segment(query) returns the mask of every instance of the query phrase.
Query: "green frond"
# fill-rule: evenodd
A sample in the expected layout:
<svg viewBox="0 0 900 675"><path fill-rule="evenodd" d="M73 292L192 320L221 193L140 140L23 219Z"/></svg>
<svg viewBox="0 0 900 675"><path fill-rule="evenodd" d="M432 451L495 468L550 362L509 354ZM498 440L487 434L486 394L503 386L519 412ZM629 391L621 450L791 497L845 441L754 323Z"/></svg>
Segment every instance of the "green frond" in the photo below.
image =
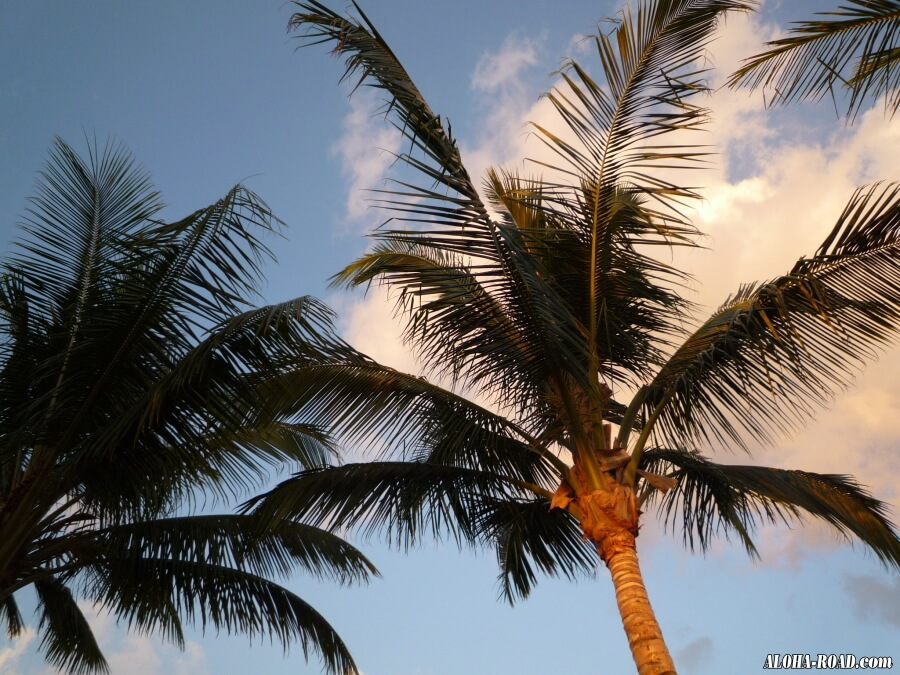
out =
<svg viewBox="0 0 900 675"><path fill-rule="evenodd" d="M846 116L852 120L865 102L885 96L885 110L893 116L900 106L900 2L896 0L848 0L833 11L816 13L822 19L796 22L789 32L789 36L766 43L767 50L744 60L742 66L730 76L728 84L733 87L744 86L754 90L758 88L770 92L769 103L774 105L809 99L818 100L827 93L836 98L842 92L849 92Z"/></svg>
<svg viewBox="0 0 900 675"><path fill-rule="evenodd" d="M191 516L126 523L57 539L45 547L45 554L55 543L63 552L55 551L56 558L77 561L66 565L68 574L80 580L84 595L127 622L131 628L157 633L182 646L184 622L244 633L251 638L267 635L280 640L286 648L298 640L307 656L311 648L321 654L331 672L356 672L343 645L322 617L292 593L267 579L271 577L286 577L298 568L317 577L348 583L364 582L378 571L356 548L334 535L311 526L284 520L243 515ZM33 583L45 584L43 577Z"/></svg>
<svg viewBox="0 0 900 675"><path fill-rule="evenodd" d="M298 3L305 11L294 16L290 26L304 31L304 44L335 42L337 53L347 57L347 76L370 80L388 95L385 112L410 143L410 149L399 158L422 179L422 185L397 181L396 189L384 191L380 206L390 211L394 222L411 223L412 230L383 230L378 237L393 254L413 252L429 262L440 256L458 256L448 274L458 278L457 289L472 294L492 296L483 309L492 303L509 315L520 336L529 337L532 369L545 362L560 369L568 362L571 370L583 355L577 329L562 303L551 301L556 291L537 275L531 262L515 253L521 245L519 234L493 224L461 162L456 144L377 31L365 18L359 22L339 16L316 2ZM529 371L508 367L510 355L502 353L498 344L490 354L468 351L473 344L492 344L471 333L464 335L462 350L453 349L462 330L446 320L460 302L451 295L454 291L437 279L433 264L415 266L415 260L381 256L377 262L397 264L397 268L381 268L381 280L406 290L401 300L418 301L434 304L416 313L410 332L425 363L437 371L446 370L456 373L489 372L498 392L516 392ZM371 261L346 270L337 277L346 283L363 283L373 278ZM539 326L528 319L539 312L550 319ZM472 316L461 328L472 327L478 317ZM425 287L417 286L420 271L424 276ZM436 256L418 255L429 250L440 251ZM521 408L526 404L521 400L510 403Z"/></svg>
<svg viewBox="0 0 900 675"><path fill-rule="evenodd" d="M377 570L356 548L333 534L311 526L285 520L264 520L246 515L211 515L178 517L118 525L102 529L91 535L91 543L102 556L137 560L146 558L238 568L263 577L287 577L296 569L301 569L315 577L334 580L344 583L357 583L367 581L369 574L377 574Z"/></svg>
<svg viewBox="0 0 900 675"><path fill-rule="evenodd" d="M298 31L303 45L333 43L335 55L345 58L346 69L342 79L354 80L354 89L365 83L382 90L386 95L384 114L410 142L412 150L401 157L437 183L459 195L460 217L480 221L486 219L486 213L475 188L461 160L458 148L445 121L434 113L404 68L385 41L355 2L353 6L361 17L360 21L339 15L315 0L294 1L302 11L293 15L289 23L289 30ZM422 159L413 158L413 152L421 152Z"/></svg>
<svg viewBox="0 0 900 675"><path fill-rule="evenodd" d="M896 339L900 319L900 184L881 184L859 189L851 199L828 238L812 258L801 258L787 275L766 283L744 286L692 334L659 371L649 388L648 406L662 406L656 432L665 444L688 444L694 441L720 441L771 440L772 431L790 430L810 418L818 408L847 386L866 361L876 358L878 348Z"/></svg>
<svg viewBox="0 0 900 675"><path fill-rule="evenodd" d="M350 464L301 472L281 483L272 490L245 503L243 509L264 517L289 518L329 529L358 528L365 536L382 535L386 540L399 547L408 548L427 536L439 539L448 534L459 544L476 542L480 534L475 516L487 501L528 494L529 490L502 476L476 470L419 461Z"/></svg>
<svg viewBox="0 0 900 675"><path fill-rule="evenodd" d="M24 468L26 452L39 410L34 406L22 405L28 398L33 386L35 367L46 347L47 331L38 318L30 312L21 276L16 274L3 274L0 284L0 358L0 410L7 411L24 408L28 409L17 420L8 412L0 417L0 494L8 494Z"/></svg>
<svg viewBox="0 0 900 675"><path fill-rule="evenodd" d="M345 645L329 623L307 603L290 591L264 578L242 570L201 561L180 561L143 557L111 557L89 568L90 577L85 582L85 593L104 608L113 611L131 627L146 631L160 631L179 642L180 630L173 622L182 620L202 627L247 635L251 639L268 637L280 641L286 650L293 644L299 643L305 657L314 652L323 660L326 672L338 675L357 675L358 671Z"/></svg>
<svg viewBox="0 0 900 675"><path fill-rule="evenodd" d="M128 274L111 290L110 304L94 306L95 332L91 340L82 341L82 349L87 352L79 359L92 367L89 385L78 393L81 401L77 414L66 426L60 444L65 445L77 436L89 415L110 402L104 398L110 380L128 374L141 379L147 378L147 366L155 376L161 364L164 368L174 359L188 351L199 336L226 316L246 309L248 295L255 294L259 278L261 257L271 255L257 238L257 232L271 230L279 224L265 204L255 195L241 186L236 186L220 201L174 224L150 223L148 228L127 243L132 249L132 257L128 259Z"/></svg>
<svg viewBox="0 0 900 675"><path fill-rule="evenodd" d="M38 610L42 635L40 649L50 664L72 675L110 672L108 664L103 656L95 637L68 587L56 578L48 577L34 582L39 601Z"/></svg>
<svg viewBox="0 0 900 675"><path fill-rule="evenodd" d="M503 302L492 293L492 281L479 276L481 266L467 264L462 255L457 255L425 235L418 237L384 237L366 254L337 275L335 279L346 284L359 285L378 279L402 289L396 303L409 318L404 337L426 355L445 354L443 359L432 359L437 375L448 377L464 386L481 387L502 400L504 392L515 391L504 383L512 379L525 379L528 370L543 369L542 348L532 332L515 320Z"/></svg>
<svg viewBox="0 0 900 675"><path fill-rule="evenodd" d="M153 493L186 492L200 485L223 496L245 493L248 487L261 485L270 470L285 462L294 468L324 465L334 459L335 447L323 428L293 421L282 412L296 397L296 393L282 386L279 374L309 362L329 360L349 350L333 331L331 310L312 298L302 297L276 305L250 310L229 319L173 363L163 364L155 375L156 381L134 389L130 398L120 396L113 414L108 415L90 437L83 441L71 463L78 483L86 487L87 498L114 508L150 503ZM135 470L127 476L117 477L119 463L126 463ZM110 485L114 488L107 501L99 490Z"/></svg>
<svg viewBox="0 0 900 675"><path fill-rule="evenodd" d="M5 625L5 631L8 638L12 640L20 636L24 625L23 619L13 594L9 594L0 601L0 615Z"/></svg>
<svg viewBox="0 0 900 675"><path fill-rule="evenodd" d="M694 129L706 122L707 110L691 102L695 96L708 90L703 71L697 66L722 17L728 12L751 10L755 3L726 0L677 0L657 2L639 2L634 15L626 8L613 23L613 31L606 31L602 25L592 39L604 78L598 83L581 64L569 59L560 71L562 85L547 96L577 143L567 141L552 129L536 126L537 133L558 156L560 162L552 167L580 182L604 188L620 184L663 204L674 203L697 196L690 190L675 185L646 172L653 167L691 167L709 153L703 146L687 147L680 133L667 142L666 133ZM597 213L597 221L603 221L603 214ZM683 227L687 222L676 218Z"/></svg>
<svg viewBox="0 0 900 675"><path fill-rule="evenodd" d="M39 183L25 234L5 266L6 277L18 279L31 324L46 329L45 344L32 344L33 374L20 425L33 427L38 417L43 441L62 451L81 440L86 429L117 415L116 407L131 399L131 390L143 393L146 382L158 378L208 329L227 315L245 309L259 282L260 260L269 255L257 235L279 226L266 205L240 185L215 204L171 225L153 219L159 207L156 193L150 191L144 171L133 167L133 159L124 149L109 146L87 164L60 140Z"/></svg>
<svg viewBox="0 0 900 675"><path fill-rule="evenodd" d="M751 555L758 555L750 536L759 524L783 522L810 516L823 520L845 536L854 535L886 565L900 568L900 537L888 518L886 505L873 497L850 477L755 466L724 465L711 462L698 453L679 450L656 449L644 453L644 466L650 471L667 474L678 480L678 486L664 495L650 497L659 500L659 511L673 528L677 519L681 521L685 543L706 550L717 533L736 534Z"/></svg>
<svg viewBox="0 0 900 675"><path fill-rule="evenodd" d="M23 227L24 237L16 243L16 251L3 267L21 270L32 311L51 316L63 323L69 336L78 336L85 313L97 299L105 282L120 273L121 244L162 209L158 193L153 190L146 171L135 165L134 159L124 146L109 142L100 150L95 143L89 149L88 161L83 160L64 140L56 137L46 168L40 172Z"/></svg>
<svg viewBox="0 0 900 675"><path fill-rule="evenodd" d="M523 428L516 423L422 378L406 374L365 359L360 355L360 361L308 366L283 375L282 382L285 389L294 392L295 400L287 413L332 431L343 443L361 446L385 458L421 460L497 473L531 483L545 485L557 481L566 466L532 436L532 432L542 433L544 429Z"/></svg>
<svg viewBox="0 0 900 675"><path fill-rule="evenodd" d="M527 598L536 582L538 572L553 577L562 576L570 580L594 575L599 559L592 545L585 541L580 525L568 512L561 509L551 509L549 499L541 497L536 499L488 500L478 514L479 529L487 543L496 547L498 563L501 569L498 579L502 597L512 604L517 600Z"/></svg>
<svg viewBox="0 0 900 675"><path fill-rule="evenodd" d="M720 20L727 12L752 9L753 3L724 1L639 2L635 15L625 9L611 32L600 30L593 40L604 79L596 81L585 67L570 59L560 71L561 84L547 95L568 133L535 124L537 135L558 158L545 166L568 182L545 182L544 219L562 224L582 235L582 246L576 257L583 267L576 285L587 313L582 319L592 352L588 368L608 380L638 387L660 355L654 343L656 336L677 334L685 305L677 293L687 277L647 254L641 244L693 245L698 232L682 212L684 204L699 197L695 190L661 179L652 169L698 167L709 150L685 144L685 132L701 127L708 113L691 99L708 89L697 65Z"/></svg>

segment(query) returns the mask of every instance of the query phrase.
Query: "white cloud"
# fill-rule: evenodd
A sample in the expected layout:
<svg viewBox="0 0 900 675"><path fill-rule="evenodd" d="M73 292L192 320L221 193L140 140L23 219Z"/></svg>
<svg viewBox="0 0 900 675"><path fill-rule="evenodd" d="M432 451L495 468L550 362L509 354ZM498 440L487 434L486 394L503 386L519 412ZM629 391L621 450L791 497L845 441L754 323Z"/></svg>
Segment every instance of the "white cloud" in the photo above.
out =
<svg viewBox="0 0 900 675"><path fill-rule="evenodd" d="M490 167L520 165L528 153L525 146L533 150L531 122L545 118L553 108L548 100L538 98L541 91L532 86L528 71L539 65L538 56L541 51L542 40L515 33L506 38L498 51L484 54L477 64L472 80L474 107L481 113L477 126L477 136L473 139L461 139L460 144L463 159L477 188Z"/></svg>
<svg viewBox="0 0 900 675"><path fill-rule="evenodd" d="M350 111L344 119L344 133L331 149L339 156L343 173L348 181L346 208L346 217L353 223L360 225L363 231L382 222L377 212L370 208L371 195L370 190L379 188L394 157L400 146L399 134L390 126L385 123L381 115L373 113L381 104L374 92L361 88L354 93L350 100Z"/></svg>
<svg viewBox="0 0 900 675"><path fill-rule="evenodd" d="M10 646L0 649L0 672L10 675L17 675L20 671L18 670L20 658L29 652L29 646L36 636L35 631L27 628L22 631L20 636L10 641Z"/></svg>
<svg viewBox="0 0 900 675"><path fill-rule="evenodd" d="M157 651L158 647L146 637L134 635L129 635L115 641L115 647L107 651L106 655L112 672L125 672L135 675L161 675L162 658Z"/></svg>
<svg viewBox="0 0 900 675"><path fill-rule="evenodd" d="M112 616L84 602L79 602L79 606L87 619L102 651L108 662L112 673L128 673L132 675L169 675L173 673L180 675L208 675L204 651L200 644L186 639L184 651L162 641L160 637L127 632L124 624L118 624ZM42 667L43 655L37 652L38 641L36 631L27 627L20 637L10 642L10 646L0 649L0 673L7 675L19 675L23 673L52 675L58 671L48 666Z"/></svg>
<svg viewBox="0 0 900 675"><path fill-rule="evenodd" d="M364 297L347 302L340 302L340 315L344 324L342 332L353 346L382 364L407 373L420 373L420 369L409 349L402 342L403 323L395 317L395 302L385 286L375 284L369 289Z"/></svg>
<svg viewBox="0 0 900 675"><path fill-rule="evenodd" d="M176 659L174 665L176 675L203 675L207 673L205 652L199 643L187 640L183 654Z"/></svg>
<svg viewBox="0 0 900 675"><path fill-rule="evenodd" d="M476 65L472 78L472 86L475 91L491 94L498 92L510 93L521 90L524 86L521 78L523 70L538 63L537 58L538 44L536 40L520 34L513 34L508 36L498 51L484 54Z"/></svg>

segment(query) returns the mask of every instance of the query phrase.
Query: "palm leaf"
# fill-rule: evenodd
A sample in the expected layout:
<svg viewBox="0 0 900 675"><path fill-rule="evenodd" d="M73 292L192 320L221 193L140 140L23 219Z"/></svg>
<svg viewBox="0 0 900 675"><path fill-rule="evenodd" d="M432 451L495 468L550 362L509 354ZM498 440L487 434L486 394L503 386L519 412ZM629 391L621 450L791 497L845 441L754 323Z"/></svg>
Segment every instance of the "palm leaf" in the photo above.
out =
<svg viewBox="0 0 900 675"><path fill-rule="evenodd" d="M173 363L161 364L153 382L134 387L129 398L121 396L114 411L78 446L70 461L71 484L85 490L85 498L99 509L141 508L155 500L154 495L187 495L200 484L222 497L244 493L249 486L260 485L267 476L266 467L275 468L285 461L296 467L321 466L333 459L335 448L321 427L292 422L283 415L284 401L293 401L296 394L280 385L278 373L311 361L329 359L347 349L333 332L330 310L311 298L303 297L275 305L252 310L230 318ZM121 462L134 468L133 476L115 476ZM101 491L107 485L115 488L106 498Z"/></svg>
<svg viewBox="0 0 900 675"><path fill-rule="evenodd" d="M645 173L644 169L654 166L691 166L704 152L682 144L684 140L665 142L660 136L676 131L694 129L705 121L708 111L691 103L692 98L708 89L697 63L711 39L722 16L729 11L748 11L756 3L731 0L673 0L660 2L639 2L635 16L626 8L610 33L600 31L592 38L605 79L602 84L595 81L584 67L571 60L566 61L561 71L564 86L547 96L579 143L577 147L548 130L538 127L538 132L565 162L552 166L597 188L621 183L660 200L691 198L692 192Z"/></svg>
<svg viewBox="0 0 900 675"><path fill-rule="evenodd" d="M331 529L359 527L365 536L380 535L395 545L407 548L429 535L438 539L447 533L458 543L474 543L479 535L478 524L473 515L489 499L507 499L511 496L529 493L528 488L502 476L476 470L417 461L352 464L300 472L270 491L247 502L243 508L263 517L290 518Z"/></svg>
<svg viewBox="0 0 900 675"><path fill-rule="evenodd" d="M24 238L18 242L18 250L4 266L22 269L32 306L36 312L62 312L57 316L65 321L69 340L78 336L80 322L88 306L95 301L99 283L119 272L116 260L121 242L158 213L162 206L157 192L152 189L147 172L135 165L133 157L123 146L109 143L100 151L94 143L87 163L63 140L57 136L46 168L39 173L35 195L23 226Z"/></svg>
<svg viewBox="0 0 900 675"><path fill-rule="evenodd" d="M545 439L534 437L543 434L542 421L536 420L534 429L524 428L513 421L427 380L379 365L358 352L355 357L324 364L311 364L282 375L280 386L295 395L290 407L279 412L330 430L345 443L360 445L392 459L433 459L441 463L506 474L525 481L542 484L554 480L567 466L547 450Z"/></svg>
<svg viewBox="0 0 900 675"><path fill-rule="evenodd" d="M695 441L734 441L745 444L745 434L755 440L771 440L773 431L789 430L809 418L817 408L850 383L865 361L875 358L877 348L895 339L900 319L900 184L863 187L854 194L828 238L812 258L801 258L787 275L766 283L747 286L731 298L687 339L652 381L647 401L661 412L656 430L666 444L685 444Z"/></svg>
<svg viewBox="0 0 900 675"><path fill-rule="evenodd" d="M306 11L293 16L290 26L303 31L304 44L335 42L337 55L347 55L346 77L360 76L359 83L369 80L389 95L385 112L411 144L410 150L399 158L415 170L430 187L421 187L401 181L380 205L390 210L398 222L427 223L430 232L415 233L402 230L387 230L381 233L391 252L432 249L436 252L432 260L450 254L474 259L475 269L467 271L465 260L456 260L451 273L470 285L469 293L487 297L478 286L487 283L498 285L504 311L521 324L535 314L560 314L566 307L547 298L555 293L532 270L516 268L526 263L509 250L519 246L515 234L495 227L462 164L456 144L438 116L434 114L392 51L364 15L360 23L333 13L317 2L297 3ZM408 299L434 297L434 306L416 312L411 328L425 361L437 370L448 369L456 373L486 371L519 382L529 374L528 370L503 368L507 361L498 347L488 355L454 348L460 328L446 321L449 297L442 288L418 289L413 278L417 273L410 268L411 258L404 261L389 254L378 258L378 273L388 281L409 289ZM566 338L570 332L550 333L545 327L554 325L571 326L571 320L561 315L545 323L542 331L531 322L519 326L519 335L529 336L542 357L533 359L532 364L578 359L580 342ZM346 269L338 278L345 283L363 283L372 278L374 257ZM483 266L486 261L513 272L505 277ZM515 392L521 388L497 384L496 391ZM476 338L469 334L464 345L471 346ZM465 323L463 328L476 324L474 318ZM400 263L399 267L384 267L390 262ZM434 278L433 268L423 273ZM427 253L419 259L428 260Z"/></svg>
<svg viewBox="0 0 900 675"><path fill-rule="evenodd" d="M24 239L5 267L7 278L19 278L26 309L32 325L46 327L47 347L33 365L33 394L27 398L18 423L32 429L41 415L42 444L62 453L96 422L116 417L116 407L130 398L126 390L140 391L189 349L200 333L221 320L221 316L246 307L245 295L253 293L259 280L259 261L268 254L255 233L272 229L279 223L257 196L238 185L218 203L170 226L151 219L159 207L156 193L149 191L145 173L136 167L127 151L110 146L86 164L63 141L59 141L39 184ZM32 463L36 470L48 461Z"/></svg>
<svg viewBox="0 0 900 675"><path fill-rule="evenodd" d="M377 574L377 570L356 548L332 534L311 526L283 520L264 521L247 515L211 515L207 516L187 516L124 524L98 530L82 541L82 545L108 556L125 559L133 557L237 567L264 577L285 577L298 567L315 576L350 583L366 581L369 574Z"/></svg>
<svg viewBox="0 0 900 675"><path fill-rule="evenodd" d="M585 324L592 353L589 365L592 373L602 372L606 379L636 386L657 357L650 336L654 333L678 333L679 318L686 306L671 289L682 284L686 276L636 249L636 244L691 245L698 232L681 212L682 204L699 196L692 190L662 179L648 171L655 168L691 168L708 152L704 148L686 145L683 133L703 125L708 112L690 100L707 88L697 64L725 12L751 9L753 3L698 0L649 3L640 3L634 16L626 9L610 34L599 32L593 39L602 68L603 82L596 81L583 66L570 59L561 70L562 85L547 95L568 130L568 136L537 125L538 135L560 159L545 166L568 181L559 185L545 180L547 218L583 234L584 278L578 283L588 308ZM667 140L666 133L681 132Z"/></svg>
<svg viewBox="0 0 900 675"><path fill-rule="evenodd" d="M467 209L471 192L445 182L461 196L420 192L408 184L381 204L403 220L429 224L420 230L387 230L380 234L381 247L337 276L344 283L365 283L376 277L402 290L399 301L410 317L408 337L413 340L428 365L491 382L500 404L522 410L540 406L542 382L575 380L585 392L594 390L600 360L616 378L616 366L643 372L654 359L638 358L654 330L671 331L684 304L664 285L684 279L677 272L636 251L635 243L685 243L695 231L676 213L639 209L636 218L620 206L643 194L657 200L690 196L667 184L637 186L638 175L625 169L664 158L675 162L675 146L652 151L645 142L666 130L692 127L704 114L686 101L701 86L692 66L722 11L748 8L747 3L694 1L642 7L636 21L624 20L618 34L619 54L604 35L596 39L615 93L608 95L576 64L570 64L591 94L586 94L567 75L564 80L578 91L571 104L551 94L564 119L595 153L576 171L580 184L576 190L551 184L542 200L508 196L525 192L504 184L493 192L504 205L531 200L530 212L543 211L538 219L584 233L577 256L590 285L588 311L582 318L573 315L574 306L560 298L563 288L549 273L545 258L531 254L540 243L522 222L504 226ZM389 104L404 110L425 104L404 71L381 68L382 60L401 68L370 25L366 28L330 14L327 31L323 14L297 17L297 25L313 25L313 36L338 42L338 50L352 53L347 67L361 69L394 97ZM455 176L456 158L445 167L437 155L420 161L406 155L402 158L434 182L442 175ZM399 125L409 136L419 133L411 113ZM590 111L577 120L581 105Z"/></svg>
<svg viewBox="0 0 900 675"><path fill-rule="evenodd" d="M660 511L673 527L676 519L681 519L685 543L693 548L696 543L703 551L708 548L714 535L721 531L726 535L736 534L751 555L758 555L750 537L757 524L783 522L809 515L824 521L846 536L855 535L886 565L900 567L900 541L895 527L888 518L886 505L873 497L850 477L756 466L725 465L714 463L695 452L659 449L644 453L644 466L655 473L670 470L669 475L678 479L678 487L658 498Z"/></svg>
<svg viewBox="0 0 900 675"><path fill-rule="evenodd" d="M570 580L595 573L598 559L594 548L585 541L579 524L568 512L561 509L551 509L549 499L542 497L535 499L523 499L487 502L478 515L479 527L485 539L496 547L497 557L500 568L499 582L502 596L512 605L517 599L528 597L537 579L537 572L550 576L562 576Z"/></svg>
<svg viewBox="0 0 900 675"><path fill-rule="evenodd" d="M81 369L85 338L93 331L94 308L107 302L107 283L122 272L122 244L161 208L157 193L151 190L146 172L135 166L131 155L122 147L109 144L101 151L94 146L87 164L64 142L57 137L46 169L41 173L23 229L25 236L4 266L6 273L19 279L22 296L32 322L45 326L54 346L47 361L36 361L34 377L44 390L54 388L44 404L44 413L63 420L75 414L77 396L89 387L97 372Z"/></svg>
<svg viewBox="0 0 900 675"><path fill-rule="evenodd" d="M149 251L151 257L142 265L130 259L129 273L116 288L112 307L95 306L95 336L83 345L93 353L80 355L80 361L92 367L90 385L80 395L81 403L76 414L67 424L59 444L64 447L75 438L90 415L102 414L104 405L111 405L103 395L110 390L109 381L126 373L147 377L146 369L171 360L173 352L187 350L200 332L221 320L221 316L237 313L246 307L244 297L255 292L259 271L259 258L269 253L256 238L255 229L269 230L279 224L266 205L250 191L237 185L219 202L173 224L153 225L127 244L139 251Z"/></svg>
<svg viewBox="0 0 900 675"><path fill-rule="evenodd" d="M399 289L398 304L408 315L406 335L431 373L456 379L461 387L479 387L499 405L521 411L536 407L543 384L553 376L560 379L566 372L589 388L591 380L583 374L586 353L583 327L561 297L561 290L544 267L542 259L527 254L533 243L519 227L492 223L485 238L467 231L387 232L381 238L385 244L359 263L367 265L366 276L354 275L349 278L353 284L363 283L377 274L382 282ZM485 244L474 259L465 249Z"/></svg>
<svg viewBox="0 0 900 675"><path fill-rule="evenodd" d="M376 571L360 553L333 535L298 523L261 522L253 517L164 518L171 513L189 511L204 488L218 495L246 490L275 465L322 466L333 459L334 446L323 428L283 414L294 395L281 387L280 377L290 369L355 353L334 334L330 309L307 297L249 311L250 301L261 281L261 264L270 254L259 238L281 226L258 196L238 185L219 201L173 224L157 221L158 197L126 151L111 145L83 160L59 140L48 168L41 176L22 242L0 271L0 562L2 616L10 635L23 627L13 593L33 583L40 599L42 646L50 663L71 672L103 671L105 663L68 585L140 630L157 630L183 644L183 620L235 632L265 635L321 652L331 672L357 672L351 658L331 627L301 599L265 578L297 569L342 581L360 581Z"/></svg>
<svg viewBox="0 0 900 675"><path fill-rule="evenodd" d="M357 672L346 648L327 621L300 598L264 577L285 576L298 567L320 578L330 578L349 583L363 581L378 570L356 549L334 535L303 524L238 515L181 517L118 525L96 531L75 541L73 553L92 564L82 571L84 593L140 630L157 631L179 644L183 643L182 621L248 634L251 639L260 634L276 638L286 647L298 640L306 657L312 649L321 655L329 672L342 673Z"/></svg>
<svg viewBox="0 0 900 675"><path fill-rule="evenodd" d="M744 60L743 65L729 77L728 85L771 90L770 104L783 104L806 99L818 100L828 92L835 97L835 88L849 90L847 117L853 119L865 101L885 96L885 109L894 115L900 106L900 4L897 0L848 0L834 11L817 13L822 19L795 23L789 36L766 43L766 51Z"/></svg>
<svg viewBox="0 0 900 675"><path fill-rule="evenodd" d="M334 43L334 55L345 57L346 68L343 79L356 79L354 89L367 82L384 91L388 97L384 110L385 114L411 143L413 149L402 157L439 184L460 195L458 199L442 198L438 192L421 190L421 196L430 196L459 207L458 218L480 221L486 219L486 212L461 160L456 143L441 119L432 110L391 49L355 2L353 6L360 15L361 22L341 16L315 0L295 2L303 11L293 14L288 28L299 32L304 45ZM425 160L417 160L410 156L413 151L422 151Z"/></svg>
<svg viewBox="0 0 900 675"><path fill-rule="evenodd" d="M169 637L177 639L180 634L180 617L205 629L209 624L213 629L245 634L252 639L258 636L278 639L286 648L298 641L306 658L314 651L321 657L328 673L357 675L358 671L345 645L329 623L307 603L290 591L264 578L238 569L196 561L177 561L149 557L131 558L112 557L101 564L92 566L85 582L85 592L103 607L113 610L131 626L147 631L163 629Z"/></svg>
<svg viewBox="0 0 900 675"><path fill-rule="evenodd" d="M0 372L0 409L6 412L0 419L0 494L8 494L24 469L31 434L37 423L38 412L31 406L23 406L23 401L27 401L33 386L35 366L46 349L47 329L30 311L22 278L16 274L4 274L0 283L0 327L3 337L0 341L0 357L2 361ZM11 412L24 407L29 408L28 412L18 417Z"/></svg>
<svg viewBox="0 0 900 675"><path fill-rule="evenodd" d="M11 640L20 636L24 625L23 619L13 594L8 594L0 603L0 612L2 612L2 619L5 624L7 637Z"/></svg>
<svg viewBox="0 0 900 675"><path fill-rule="evenodd" d="M35 581L34 585L37 592L39 601L40 627L43 631L40 647L48 662L62 670L72 674L109 673L109 667L103 655L86 619L77 604L70 590L58 579L50 577Z"/></svg>

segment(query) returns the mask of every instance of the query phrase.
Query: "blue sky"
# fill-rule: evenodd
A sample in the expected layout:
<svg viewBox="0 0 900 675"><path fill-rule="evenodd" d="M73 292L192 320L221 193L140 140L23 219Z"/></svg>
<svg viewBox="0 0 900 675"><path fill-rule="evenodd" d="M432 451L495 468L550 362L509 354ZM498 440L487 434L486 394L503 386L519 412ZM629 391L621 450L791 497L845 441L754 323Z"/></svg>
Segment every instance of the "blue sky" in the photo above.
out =
<svg viewBox="0 0 900 675"><path fill-rule="evenodd" d="M267 302L305 294L317 294L339 310L343 332L363 350L398 367L417 368L397 339L389 304L380 292L353 296L328 290L327 278L366 249L363 234L380 220L365 204L362 188L377 187L398 139L370 113L378 101L337 86L341 65L319 48L296 52L284 29L293 7L279 0L132 3L48 1L0 4L0 241L7 250L55 134L83 150L85 137L123 141L152 175L174 219L212 202L238 181L246 181L288 225L287 237L271 241L281 262L268 268ZM375 542L358 541L384 574L367 587L346 589L296 576L288 583L334 622L366 675L526 675L549 673L625 673L634 671L606 570L578 583L544 579L530 599L512 608L499 601L492 554L457 551L452 543L428 543L404 556ZM819 527L766 529L758 533L763 560L755 563L723 541L705 556L693 556L649 519L638 542L650 596L682 674L758 673L768 652L848 653L899 658L900 580L858 547L850 547ZM745 92L720 92L710 101L715 117L708 136L721 152L711 169L694 180L709 187L695 217L712 250L681 261L698 276L697 301L714 307L742 282L779 275L800 255L813 253L857 184L900 176L900 122L888 123L877 108L848 128L836 119L828 103L772 113ZM434 3L417 0L373 0L362 5L408 68L434 109L450 119L474 174L491 164L515 164L541 153L526 135L526 120L548 121L548 107L537 98L552 82L547 76L567 54L594 66L578 37L619 7L618 2L507 0ZM895 350L859 378L859 385L794 436L754 454L760 463L822 472L852 473L880 498L899 505L900 359ZM116 674L316 673L321 666L294 649L286 657L277 645L194 632L183 654L152 636L131 635L104 614L94 624ZM710 62L725 71L794 19L832 2L769 2L758 17L729 19ZM15 643L0 637L0 672L21 675L48 673L37 651L39 639L29 634ZM723 461L744 462L740 455L720 454Z"/></svg>

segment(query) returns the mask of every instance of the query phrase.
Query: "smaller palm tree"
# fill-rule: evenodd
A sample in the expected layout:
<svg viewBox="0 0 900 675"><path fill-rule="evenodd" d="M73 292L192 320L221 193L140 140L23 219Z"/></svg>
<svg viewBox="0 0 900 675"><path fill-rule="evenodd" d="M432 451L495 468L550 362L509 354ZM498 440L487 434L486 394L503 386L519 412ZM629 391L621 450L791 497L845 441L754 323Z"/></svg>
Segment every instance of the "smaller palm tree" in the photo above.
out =
<svg viewBox="0 0 900 675"><path fill-rule="evenodd" d="M796 100L819 99L829 92L834 98L836 89L848 91L847 117L852 119L867 100L885 96L885 108L892 116L900 107L900 0L849 0L833 11L817 13L822 19L796 23L787 37L768 42L766 51L751 57L729 78L729 85L770 90L772 104L785 104Z"/></svg>
<svg viewBox="0 0 900 675"><path fill-rule="evenodd" d="M320 653L329 673L357 672L346 646L325 619L298 596L269 579L299 567L315 575L346 581L364 581L375 568L354 548L329 532L281 519L265 521L243 515L191 515L191 508L203 494L218 500L240 495L266 478L266 469L283 463L310 469L331 459L329 439L317 428L292 422L272 405L288 394L277 387L275 376L299 362L329 352L330 314L309 297L254 310L247 304L260 278L260 263L270 254L257 237L281 225L259 198L239 185L214 204L173 223L159 221L160 199L126 150L110 144L83 160L63 140L56 141L48 167L41 173L20 243L1 269L0 290L0 616L10 637L18 636L24 626L15 595L30 585L37 592L41 648L50 664L73 674L109 670L77 599L83 599L123 620L132 629L157 632L181 646L184 623L256 636L264 635Z"/></svg>

